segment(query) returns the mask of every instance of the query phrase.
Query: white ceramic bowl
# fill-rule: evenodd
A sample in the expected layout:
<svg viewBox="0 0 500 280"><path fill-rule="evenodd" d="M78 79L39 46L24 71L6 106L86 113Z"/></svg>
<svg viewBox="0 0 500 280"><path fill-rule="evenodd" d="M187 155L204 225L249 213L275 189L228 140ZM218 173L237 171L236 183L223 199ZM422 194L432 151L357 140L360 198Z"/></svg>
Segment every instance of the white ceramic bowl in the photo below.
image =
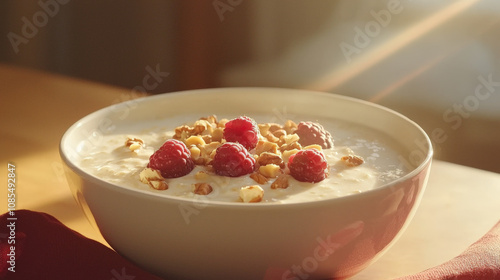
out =
<svg viewBox="0 0 500 280"><path fill-rule="evenodd" d="M109 244L118 252L147 270L169 279L316 279L350 277L370 264L393 243L410 221L423 194L432 157L432 148L429 138L421 128L404 116L375 104L333 94L298 90L263 88L227 88L189 91L152 96L111 106L90 114L70 127L61 140L60 152L67 169L67 177L74 196L86 214L96 225ZM196 201L180 198L159 196L150 192L107 183L85 172L78 166L79 158L85 154L84 143L99 144L100 136L118 130L124 131L132 122L152 120L181 114L208 115L242 115L267 114L274 116L285 113L297 117L306 116L350 121L368 126L395 139L406 149L399 159L405 164L413 166L411 172L403 177L376 189L344 197L303 203L283 204L252 204Z"/></svg>

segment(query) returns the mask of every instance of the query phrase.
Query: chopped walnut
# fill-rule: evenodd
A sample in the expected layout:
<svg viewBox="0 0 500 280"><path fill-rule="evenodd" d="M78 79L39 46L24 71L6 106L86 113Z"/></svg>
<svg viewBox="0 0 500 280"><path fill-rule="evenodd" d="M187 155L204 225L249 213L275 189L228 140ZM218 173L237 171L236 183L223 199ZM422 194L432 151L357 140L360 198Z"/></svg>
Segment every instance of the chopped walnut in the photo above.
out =
<svg viewBox="0 0 500 280"><path fill-rule="evenodd" d="M142 139L135 137L128 136L126 141L125 142L125 146L127 146L131 151L135 151L143 147L144 146L144 142Z"/></svg>
<svg viewBox="0 0 500 280"><path fill-rule="evenodd" d="M208 164L205 166L205 171L208 173L212 173L213 175L214 171L213 166L212 166Z"/></svg>
<svg viewBox="0 0 500 280"><path fill-rule="evenodd" d="M262 166L269 164L274 164L280 166L281 168L285 168L284 163L281 156L278 155L274 153L268 152L263 152L258 156L257 161L257 163Z"/></svg>
<svg viewBox="0 0 500 280"><path fill-rule="evenodd" d="M207 183L195 183L193 193L200 195L206 195L210 194L213 190L212 186Z"/></svg>
<svg viewBox="0 0 500 280"><path fill-rule="evenodd" d="M300 150L298 149L290 149L292 150L287 150L283 152L282 157L282 161L283 159L284 164L287 164L289 160L290 156L298 152Z"/></svg>
<svg viewBox="0 0 500 280"><path fill-rule="evenodd" d="M217 116L215 115L211 115L207 117L203 117L199 119L201 120L205 120L209 122L210 124L214 124L217 125L218 123Z"/></svg>
<svg viewBox="0 0 500 280"><path fill-rule="evenodd" d="M258 202L262 201L263 195L264 195L264 191L260 186L256 185L251 185L253 186L246 186L241 188L240 191L240 196L239 196L242 201L246 203Z"/></svg>
<svg viewBox="0 0 500 280"><path fill-rule="evenodd" d="M228 119L222 119L218 122L217 127L222 128L224 128L226 123L230 120Z"/></svg>
<svg viewBox="0 0 500 280"><path fill-rule="evenodd" d="M282 173L280 166L275 164L266 164L268 165L260 166L259 169L259 173L268 178L275 178Z"/></svg>
<svg viewBox="0 0 500 280"><path fill-rule="evenodd" d="M283 174L282 174L278 176L275 181L271 184L271 188L273 189L282 188L280 189L285 189L289 187L288 179L287 175Z"/></svg>
<svg viewBox="0 0 500 280"><path fill-rule="evenodd" d="M199 158L193 159L193 160L196 165L205 166L209 163L211 159L206 158L202 157L197 157Z"/></svg>
<svg viewBox="0 0 500 280"><path fill-rule="evenodd" d="M290 120L287 120L284 125L283 127L287 134L291 134L295 133L295 132L297 128L297 124L294 122Z"/></svg>
<svg viewBox="0 0 500 280"><path fill-rule="evenodd" d="M208 134L210 133L213 128L210 123L206 120L204 120L200 119L195 122L193 126L193 134L198 135L200 135L206 131L208 132Z"/></svg>
<svg viewBox="0 0 500 280"><path fill-rule="evenodd" d="M190 136L192 135L192 128L186 125L183 125L176 128L175 127L174 133L175 133L173 137L175 139L180 140L182 141L186 139Z"/></svg>
<svg viewBox="0 0 500 280"><path fill-rule="evenodd" d="M269 132L270 124L268 123L264 123L266 124L258 124L259 131L262 136L264 136L268 134Z"/></svg>
<svg viewBox="0 0 500 280"><path fill-rule="evenodd" d="M253 172L255 173L250 174L250 178L251 178L256 182L259 184L263 184L267 183L268 179L268 178L258 172Z"/></svg>
<svg viewBox="0 0 500 280"><path fill-rule="evenodd" d="M220 142L211 142L211 143L206 145L202 147L202 156L207 159L212 159L215 154L216 149L223 144Z"/></svg>
<svg viewBox="0 0 500 280"><path fill-rule="evenodd" d="M280 139L272 134L273 133L269 133L264 137L269 141L275 143L277 143L279 140Z"/></svg>
<svg viewBox="0 0 500 280"><path fill-rule="evenodd" d="M283 129L279 129L275 131L274 130L273 135L279 139L286 136L287 134L285 130Z"/></svg>
<svg viewBox="0 0 500 280"><path fill-rule="evenodd" d="M168 189L168 185L165 181L160 172L160 171L154 169L148 168L144 168L146 169L142 170L139 176L140 177L140 181L146 184L147 184L154 189L159 190L164 190Z"/></svg>
<svg viewBox="0 0 500 280"><path fill-rule="evenodd" d="M275 131L283 129L282 128L282 126L276 123L270 123L269 126L269 132L273 133L273 135Z"/></svg>
<svg viewBox="0 0 500 280"><path fill-rule="evenodd" d="M212 135L202 135L201 137L205 143L210 143L214 140L211 139L213 138Z"/></svg>
<svg viewBox="0 0 500 280"><path fill-rule="evenodd" d="M192 145L197 146L204 146L206 143L204 139L201 136L197 135L193 135L186 139L184 142L188 147Z"/></svg>
<svg viewBox="0 0 500 280"><path fill-rule="evenodd" d="M309 149L315 149L319 151L322 151L323 149L320 145L316 144L311 144L313 145L310 145L303 147L304 150Z"/></svg>
<svg viewBox="0 0 500 280"><path fill-rule="evenodd" d="M259 140L256 146L255 151L256 154L259 155L264 152L267 152L277 154L279 149L279 147L276 143L272 143L267 141L261 140Z"/></svg>
<svg viewBox="0 0 500 280"><path fill-rule="evenodd" d="M223 128L218 127L214 129L212 133L211 138L212 141L216 141L218 142L222 141L223 137Z"/></svg>
<svg viewBox="0 0 500 280"><path fill-rule="evenodd" d="M286 145L290 145L294 143L298 143L298 142L300 138L297 134L293 133L294 134L288 134L284 136L284 137L280 139L279 143L278 143L280 146L286 144Z"/></svg>
<svg viewBox="0 0 500 280"><path fill-rule="evenodd" d="M349 155L341 158L341 162L342 161L349 167L353 167L358 166L364 163L364 159L362 157L354 155Z"/></svg>
<svg viewBox="0 0 500 280"><path fill-rule="evenodd" d="M196 146L192 146L188 148L191 154L191 157L195 163L199 160L201 155L201 151L199 147Z"/></svg>
<svg viewBox="0 0 500 280"><path fill-rule="evenodd" d="M300 143L296 142L293 142L289 144L282 144L284 145L280 146L280 150L282 153L286 151L295 149L300 150L302 149L302 147Z"/></svg>

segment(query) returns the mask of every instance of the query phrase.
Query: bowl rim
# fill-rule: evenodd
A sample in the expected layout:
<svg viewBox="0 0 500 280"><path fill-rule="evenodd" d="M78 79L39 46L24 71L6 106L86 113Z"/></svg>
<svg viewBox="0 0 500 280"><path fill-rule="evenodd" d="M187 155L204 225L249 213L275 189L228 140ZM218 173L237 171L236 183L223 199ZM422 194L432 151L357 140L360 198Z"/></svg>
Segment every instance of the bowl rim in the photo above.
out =
<svg viewBox="0 0 500 280"><path fill-rule="evenodd" d="M175 96L184 95L201 94L225 91L291 91L305 93L313 95L329 95L335 98L362 104L362 105L376 108L396 116L408 123L418 130L424 137L428 147L428 151L421 163L412 170L403 176L375 188L355 194L331 198L310 201L279 203L249 203L218 201L202 199L203 207L217 207L258 208L263 209L280 207L279 208L295 207L300 205L307 207L324 203L328 204L333 201L348 200L355 199L356 197L368 195L391 187L416 176L427 169L431 164L434 152L431 140L427 133L415 122L401 113L383 106L366 100L334 93L303 89L297 89L273 87L225 87L221 88L212 88L187 90L151 95L121 102L107 106L92 112L81 118L74 123L65 131L60 140L59 145L59 153L62 160L65 165L84 180L88 180L97 185L117 191L134 195L144 196L146 198L154 200L161 200L172 203L196 203L196 199L162 195L146 190L137 189L108 182L98 177L87 172L81 168L67 156L64 148L65 144L71 133L84 123L94 118L99 115L118 107L127 106L134 102L141 102L144 100L150 100L167 98Z"/></svg>

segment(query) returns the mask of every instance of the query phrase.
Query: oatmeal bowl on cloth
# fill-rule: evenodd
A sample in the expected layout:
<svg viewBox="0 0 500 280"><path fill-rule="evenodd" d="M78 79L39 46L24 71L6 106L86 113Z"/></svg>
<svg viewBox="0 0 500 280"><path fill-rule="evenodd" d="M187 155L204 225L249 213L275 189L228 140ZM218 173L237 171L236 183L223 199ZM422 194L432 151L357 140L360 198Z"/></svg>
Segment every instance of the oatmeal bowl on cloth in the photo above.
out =
<svg viewBox="0 0 500 280"><path fill-rule="evenodd" d="M398 113L372 103L331 93L275 88L225 88L196 90L156 95L128 101L99 110L81 119L68 129L61 139L60 150L70 187L76 200L113 249L142 268L167 279L339 279L351 277L373 262L397 240L414 215L424 191L433 154L430 139L416 123Z"/></svg>

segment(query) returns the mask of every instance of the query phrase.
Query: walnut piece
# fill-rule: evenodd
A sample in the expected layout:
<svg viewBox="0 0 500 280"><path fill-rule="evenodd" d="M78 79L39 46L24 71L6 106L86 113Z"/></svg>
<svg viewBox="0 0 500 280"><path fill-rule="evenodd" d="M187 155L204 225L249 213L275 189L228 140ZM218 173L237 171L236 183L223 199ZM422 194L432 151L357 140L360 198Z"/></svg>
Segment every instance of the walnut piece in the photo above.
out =
<svg viewBox="0 0 500 280"><path fill-rule="evenodd" d="M207 183L195 183L194 186L194 193L200 195L206 195L210 194L213 190L212 186Z"/></svg>
<svg viewBox="0 0 500 280"><path fill-rule="evenodd" d="M268 178L275 178L282 173L280 166L275 164L268 164L259 167L259 173Z"/></svg>
<svg viewBox="0 0 500 280"><path fill-rule="evenodd" d="M277 143L280 139L273 134L272 133L268 133L265 137L268 141L275 143Z"/></svg>
<svg viewBox="0 0 500 280"><path fill-rule="evenodd" d="M126 141L125 142L125 146L129 148L131 151L135 151L143 147L144 145L144 141L141 139L136 137L128 136Z"/></svg>
<svg viewBox="0 0 500 280"><path fill-rule="evenodd" d="M284 174L282 174L278 176L275 181L271 184L271 188L274 189L275 189L279 188L284 189L288 188L289 185L287 176Z"/></svg>
<svg viewBox="0 0 500 280"><path fill-rule="evenodd" d="M285 166L281 156L278 155L274 153L268 152L264 152L260 154L257 159L257 163L261 166L262 166L270 164L274 164L279 166L282 168L286 167Z"/></svg>
<svg viewBox="0 0 500 280"><path fill-rule="evenodd" d="M302 147L300 143L296 142L293 142L289 144L284 144L279 148L282 153L286 151L295 149L300 150L302 149Z"/></svg>
<svg viewBox="0 0 500 280"><path fill-rule="evenodd" d="M198 146L202 146L206 144L205 140L200 136L198 135L195 135L191 136L184 141L186 145L188 147L192 145Z"/></svg>
<svg viewBox="0 0 500 280"><path fill-rule="evenodd" d="M323 149L320 145L316 144L311 144L313 145L309 145L302 148L303 150L310 149L315 149L319 151L322 151Z"/></svg>
<svg viewBox="0 0 500 280"><path fill-rule="evenodd" d="M283 129L282 128L282 126L276 123L270 123L269 126L269 132L273 133L273 135L275 131Z"/></svg>
<svg viewBox="0 0 500 280"><path fill-rule="evenodd" d="M288 164L290 156L298 152L300 150L298 149L290 149L292 150L287 150L283 152L282 157L282 161L283 159L284 164Z"/></svg>
<svg viewBox="0 0 500 280"><path fill-rule="evenodd" d="M268 179L268 178L258 172L253 172L255 173L250 174L250 178L251 178L256 182L259 184L263 184L267 183Z"/></svg>
<svg viewBox="0 0 500 280"><path fill-rule="evenodd" d="M200 119L195 122L193 126L193 134L196 135L200 135L206 131L208 131L207 135L208 134L210 134L213 129L209 121Z"/></svg>
<svg viewBox="0 0 500 280"><path fill-rule="evenodd" d="M285 130L283 129L279 129L277 130L272 133L275 137L280 138L285 137L287 134Z"/></svg>
<svg viewBox="0 0 500 280"><path fill-rule="evenodd" d="M283 128L287 133L287 134L291 134L295 133L295 132L297 128L297 124L294 122L290 120L287 120L284 125Z"/></svg>
<svg viewBox="0 0 500 280"><path fill-rule="evenodd" d="M266 123L262 124L258 124L259 131L262 136L266 136L269 132L270 125L269 123Z"/></svg>
<svg viewBox="0 0 500 280"><path fill-rule="evenodd" d="M211 115L207 117L203 117L199 119L201 120L205 120L209 122L210 124L214 124L217 125L218 123L217 116L215 115Z"/></svg>
<svg viewBox="0 0 500 280"><path fill-rule="evenodd" d="M165 181L160 172L160 171L154 169L148 168L144 168L146 169L142 170L139 176L140 177L140 181L144 183L149 185L152 188L158 190L164 190L168 189L168 185Z"/></svg>
<svg viewBox="0 0 500 280"><path fill-rule="evenodd" d="M260 186L256 185L252 185L250 186L246 186L241 188L240 191L240 198L243 202L248 203L258 202L262 201L262 200L264 193L263 189Z"/></svg>
<svg viewBox="0 0 500 280"><path fill-rule="evenodd" d="M179 140L183 141L193 134L192 133L193 129L190 127L186 125L181 125L183 126L176 127L174 131L175 134L174 134L173 138Z"/></svg>
<svg viewBox="0 0 500 280"><path fill-rule="evenodd" d="M276 154L278 153L279 147L276 143L268 142L270 141L259 140L256 146L255 151L256 154L259 155L264 152L267 152Z"/></svg>
<svg viewBox="0 0 500 280"><path fill-rule="evenodd" d="M364 163L364 159L362 157L354 155L349 155L341 158L341 162L342 161L349 167L353 167L358 166Z"/></svg>

